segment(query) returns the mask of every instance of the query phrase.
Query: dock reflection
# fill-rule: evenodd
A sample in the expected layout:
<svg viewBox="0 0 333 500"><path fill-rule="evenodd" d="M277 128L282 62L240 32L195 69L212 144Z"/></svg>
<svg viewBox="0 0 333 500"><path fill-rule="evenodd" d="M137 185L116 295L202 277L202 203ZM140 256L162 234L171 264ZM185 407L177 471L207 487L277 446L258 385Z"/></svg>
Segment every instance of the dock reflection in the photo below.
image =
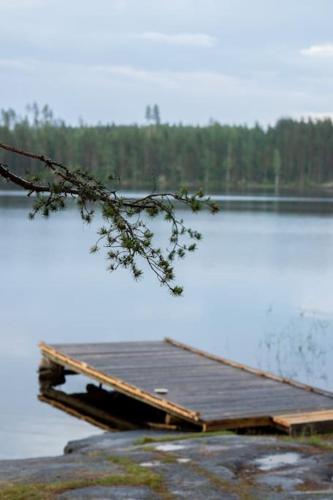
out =
<svg viewBox="0 0 333 500"><path fill-rule="evenodd" d="M45 377L45 372L41 372L39 376L39 392L38 397L39 401L47 404L73 417L80 419L105 431L122 431L147 428L147 429L182 430L197 430L197 427L189 423L177 421L177 419L171 422L169 416L163 411L129 397L111 389L109 390L91 383L86 385L86 390L81 392L69 393L54 386L59 385L65 385L65 375L57 374L56 378L52 379Z"/></svg>

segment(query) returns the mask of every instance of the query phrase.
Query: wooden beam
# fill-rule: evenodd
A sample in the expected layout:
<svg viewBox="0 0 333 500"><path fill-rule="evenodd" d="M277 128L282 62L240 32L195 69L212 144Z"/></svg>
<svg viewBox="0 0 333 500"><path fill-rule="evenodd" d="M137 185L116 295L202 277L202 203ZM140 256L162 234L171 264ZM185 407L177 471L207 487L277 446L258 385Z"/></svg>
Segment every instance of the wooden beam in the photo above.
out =
<svg viewBox="0 0 333 500"><path fill-rule="evenodd" d="M325 410L323 411L319 411L288 414L276 416L272 417L272 421L277 427L286 431L293 435L296 434L311 434L314 432L333 432L333 410Z"/></svg>
<svg viewBox="0 0 333 500"><path fill-rule="evenodd" d="M208 421L204 424L203 429L204 432L214 431L221 430L230 430L243 428L266 427L270 427L272 424L272 420L270 416L260 416L256 417L246 417L242 418L228 419L212 421Z"/></svg>

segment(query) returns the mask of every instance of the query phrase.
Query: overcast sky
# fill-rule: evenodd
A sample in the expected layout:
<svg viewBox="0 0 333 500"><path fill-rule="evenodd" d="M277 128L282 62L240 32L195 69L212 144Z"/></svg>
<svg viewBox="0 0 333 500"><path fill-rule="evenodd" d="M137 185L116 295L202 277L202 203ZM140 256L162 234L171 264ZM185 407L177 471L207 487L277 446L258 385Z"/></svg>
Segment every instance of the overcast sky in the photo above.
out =
<svg viewBox="0 0 333 500"><path fill-rule="evenodd" d="M281 116L333 116L333 0L9 0L0 0L0 106L23 112L26 104L35 101L41 104L48 103L58 116L75 123L79 117L90 123L103 122L130 123L144 121L145 105L158 102L163 121L206 124L212 119L225 123L272 123Z"/></svg>

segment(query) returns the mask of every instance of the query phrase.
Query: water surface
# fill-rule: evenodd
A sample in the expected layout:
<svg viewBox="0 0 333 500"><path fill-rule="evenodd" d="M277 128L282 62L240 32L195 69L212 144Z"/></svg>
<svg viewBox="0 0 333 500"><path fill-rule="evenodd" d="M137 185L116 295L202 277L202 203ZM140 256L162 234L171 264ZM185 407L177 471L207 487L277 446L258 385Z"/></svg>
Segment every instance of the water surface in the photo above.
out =
<svg viewBox="0 0 333 500"><path fill-rule="evenodd" d="M29 200L8 192L0 197L0 314L1 322L0 389L2 398L0 417L0 458L9 458L59 454L68 440L83 437L100 431L38 401L37 369L39 361L38 341L43 340L50 343L158 339L168 336L229 358L325 388L333 390L333 311L331 294L333 278L333 203L331 198L231 197L221 199L223 210L215 216L205 213L196 215L186 211L182 215L188 225L201 231L205 235L198 251L181 262L177 269L178 281L186 286L183 298L173 298L149 274L138 284L123 270L111 275L105 271L106 264L103 257L89 255L89 249L95 240L94 228L82 224L76 210L70 209L47 220L40 218L30 222L27 218ZM161 239L165 234L166 224L155 221L155 230Z"/></svg>

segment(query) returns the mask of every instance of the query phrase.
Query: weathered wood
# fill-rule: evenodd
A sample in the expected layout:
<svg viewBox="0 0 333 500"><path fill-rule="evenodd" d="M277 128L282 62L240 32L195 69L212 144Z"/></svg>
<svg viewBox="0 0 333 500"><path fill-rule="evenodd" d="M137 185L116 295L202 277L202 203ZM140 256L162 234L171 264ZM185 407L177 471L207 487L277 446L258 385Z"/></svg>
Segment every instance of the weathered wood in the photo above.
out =
<svg viewBox="0 0 333 500"><path fill-rule="evenodd" d="M150 428L154 430L171 430L175 431L180 430L180 427L176 425L167 424L151 422L148 422L147 424L149 428Z"/></svg>
<svg viewBox="0 0 333 500"><path fill-rule="evenodd" d="M152 350L161 351L165 351L170 350L170 346L159 341L146 341L138 342L132 341L130 342L95 343L73 344L53 344L53 347L61 352L65 349L68 354L74 355L78 355L86 353L90 354L119 353L142 352L152 352Z"/></svg>
<svg viewBox="0 0 333 500"><path fill-rule="evenodd" d="M292 414L278 415L272 418L273 422L276 426L292 435L307 434L311 434L315 432L332 432L333 428L333 410L328 411L322 411L302 413L301 412Z"/></svg>
<svg viewBox="0 0 333 500"><path fill-rule="evenodd" d="M43 357L40 363L39 370L38 368L39 376L39 382L46 387L49 387L63 384L65 381L65 369L64 367L45 357Z"/></svg>
<svg viewBox="0 0 333 500"><path fill-rule="evenodd" d="M240 418L234 417L236 418L222 419L224 420L209 421L204 424L204 431L213 431L227 429L231 430L236 429L262 427L267 427L271 426L272 422L270 416L247 416L249 417Z"/></svg>
<svg viewBox="0 0 333 500"><path fill-rule="evenodd" d="M163 411L168 415L165 425L173 425L184 420L205 429L248 427L275 425L289 432L290 426L302 425L296 422L287 426L273 419L282 415L299 413L308 414L310 424L312 414L321 411L332 412L333 423L333 394L325 391L246 366L188 346L167 338L165 342L126 342L99 344L67 344L52 345L40 344L43 355L52 362L79 373L112 387L121 393ZM158 394L154 391L161 386L168 391L164 394Z"/></svg>
<svg viewBox="0 0 333 500"><path fill-rule="evenodd" d="M301 412L292 414L281 415L274 417L274 421L283 425L290 425L303 422L313 421L315 417L316 421L322 421L329 420L333 419L333 410L329 411L325 410L325 411L312 412L302 413Z"/></svg>
<svg viewBox="0 0 333 500"><path fill-rule="evenodd" d="M191 421L199 421L200 417L199 413L194 411L188 410L174 403L168 401L164 401L163 398L158 397L134 386L115 377L99 372L94 368L58 351L54 348L44 343L40 343L40 347L44 355L62 366L67 366L81 374L89 376L98 381L112 386L121 392L127 395L151 404L156 407L182 417Z"/></svg>
<svg viewBox="0 0 333 500"><path fill-rule="evenodd" d="M165 338L165 342L180 348L200 355L217 362L231 366L255 375L268 378L276 381L294 386L308 391L313 392L333 398L333 394L329 392L315 387L300 383L296 381L289 378L283 377L278 376L266 371L255 369L244 364L238 363L219 356L208 353L202 350L197 349L169 338Z"/></svg>

